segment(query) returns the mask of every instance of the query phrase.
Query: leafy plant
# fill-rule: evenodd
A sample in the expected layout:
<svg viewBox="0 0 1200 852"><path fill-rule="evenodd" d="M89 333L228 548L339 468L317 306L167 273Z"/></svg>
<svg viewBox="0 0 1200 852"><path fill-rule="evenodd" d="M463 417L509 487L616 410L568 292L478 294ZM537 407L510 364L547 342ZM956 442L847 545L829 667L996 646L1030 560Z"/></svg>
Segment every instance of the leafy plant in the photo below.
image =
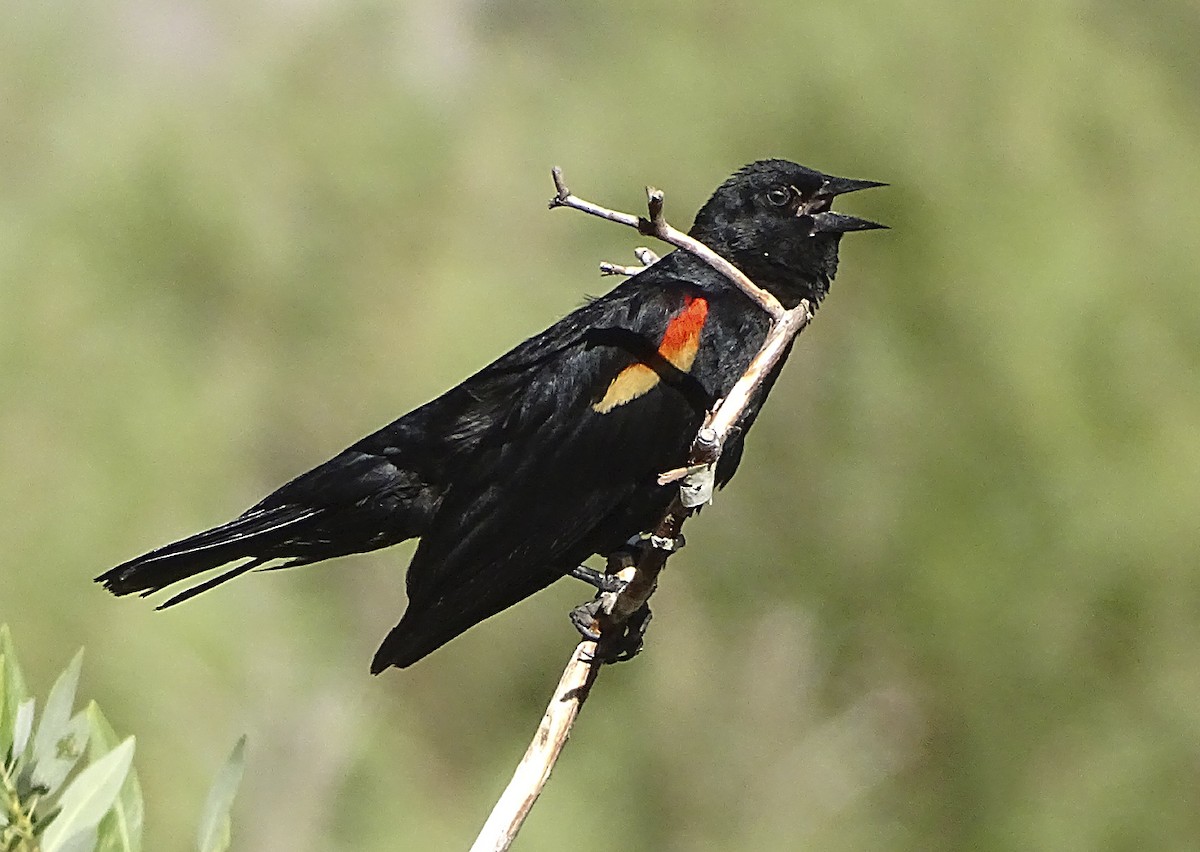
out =
<svg viewBox="0 0 1200 852"><path fill-rule="evenodd" d="M37 720L35 699L30 696L7 625L0 625L0 852L141 852L144 809L140 784L132 765L135 737L119 738L94 701L78 712L73 711L82 661L81 650L56 680ZM197 852L223 852L230 847L230 811L244 765L245 738L241 737L209 793L197 838Z"/></svg>

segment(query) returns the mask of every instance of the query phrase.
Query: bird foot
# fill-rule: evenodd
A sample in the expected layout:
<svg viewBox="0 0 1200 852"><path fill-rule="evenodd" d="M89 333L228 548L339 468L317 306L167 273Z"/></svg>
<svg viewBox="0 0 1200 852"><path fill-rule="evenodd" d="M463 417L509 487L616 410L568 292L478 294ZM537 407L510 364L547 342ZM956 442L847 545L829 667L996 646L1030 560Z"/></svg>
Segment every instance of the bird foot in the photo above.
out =
<svg viewBox="0 0 1200 852"><path fill-rule="evenodd" d="M599 617L602 611L602 601L597 599L576 607L570 614L570 619L583 638L597 643L597 650L589 662L595 660L604 665L631 660L643 650L645 634L652 619L652 613L648 604L644 604L621 625L619 633L602 634Z"/></svg>
<svg viewBox="0 0 1200 852"><path fill-rule="evenodd" d="M615 574L602 572L584 565L580 565L570 570L570 576L580 580L594 587L599 593L618 594L623 591L628 584Z"/></svg>
<svg viewBox="0 0 1200 852"><path fill-rule="evenodd" d="M598 618L602 609L602 601L598 598L573 608L569 614L570 620L582 638L589 641L598 642L601 638Z"/></svg>

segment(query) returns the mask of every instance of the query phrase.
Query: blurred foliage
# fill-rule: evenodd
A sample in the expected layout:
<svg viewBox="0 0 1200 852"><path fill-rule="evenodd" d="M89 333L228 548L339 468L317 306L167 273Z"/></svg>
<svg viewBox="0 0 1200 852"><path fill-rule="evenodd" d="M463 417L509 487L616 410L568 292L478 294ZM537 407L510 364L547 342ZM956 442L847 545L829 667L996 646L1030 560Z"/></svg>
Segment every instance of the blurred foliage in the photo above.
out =
<svg viewBox="0 0 1200 852"><path fill-rule="evenodd" d="M846 238L841 275L756 426L739 479L688 529L690 545L665 576L646 655L605 673L560 767L520 838L521 850L559 850L585 836L630 850L1190 849L1200 845L1200 462L1195 224L1200 220L1200 10L1189 2L753 3L562 4L537 0L271 3L12 0L0 10L0 553L0 613L22 636L29 671L41 675L83 643L91 648L88 684L122 728L139 731L139 772L150 802L147 849L188 849L195 795L219 757L212 748L246 730L260 744L247 771L239 848L265 851L466 848L522 751L574 640L564 613L587 593L567 582L476 629L408 672L367 677L370 653L402 611L406 546L305 571L248 577L168 614L105 596L89 578L122 559L235 514L278 484L458 380L608 284L594 276L598 259L624 260L636 240L616 227L545 207L555 163L581 195L636 210L645 182L666 189L668 215L679 224L740 164L769 154L893 185L847 202L895 230Z"/></svg>
<svg viewBox="0 0 1200 852"><path fill-rule="evenodd" d="M36 700L30 693L7 625L0 623L0 850L13 852L142 852L144 805L137 773L131 766L136 742L132 736L120 741L95 701L84 710L73 712L84 652L79 651L54 683L39 714ZM197 836L196 852L227 852L231 842L230 811L242 773L245 741L243 735L210 791Z"/></svg>

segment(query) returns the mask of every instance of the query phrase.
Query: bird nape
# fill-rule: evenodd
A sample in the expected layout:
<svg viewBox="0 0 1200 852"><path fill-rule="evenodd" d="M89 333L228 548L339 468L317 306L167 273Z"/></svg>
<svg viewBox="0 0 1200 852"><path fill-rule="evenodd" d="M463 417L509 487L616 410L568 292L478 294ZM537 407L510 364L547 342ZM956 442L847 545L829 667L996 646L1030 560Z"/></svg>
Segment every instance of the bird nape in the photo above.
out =
<svg viewBox="0 0 1200 852"><path fill-rule="evenodd" d="M656 523L673 498L675 487L657 485L658 474L682 465L708 407L726 394L760 348L769 328L769 317L721 275L686 251L677 250L527 340L458 385L292 480L231 521L124 562L96 579L116 595L155 592L211 569L233 566L165 601L169 607L250 570L302 565L420 538L405 579L409 605L374 657L372 672L411 665L467 629L568 575L590 556L611 554ZM698 213L690 233L730 261L789 308L806 298L815 310L826 294L836 270L842 233L884 226L829 210L835 196L883 184L831 176L775 158L749 164L724 181ZM743 441L778 373L780 362L742 416L716 468L717 485L728 483L741 459Z"/></svg>

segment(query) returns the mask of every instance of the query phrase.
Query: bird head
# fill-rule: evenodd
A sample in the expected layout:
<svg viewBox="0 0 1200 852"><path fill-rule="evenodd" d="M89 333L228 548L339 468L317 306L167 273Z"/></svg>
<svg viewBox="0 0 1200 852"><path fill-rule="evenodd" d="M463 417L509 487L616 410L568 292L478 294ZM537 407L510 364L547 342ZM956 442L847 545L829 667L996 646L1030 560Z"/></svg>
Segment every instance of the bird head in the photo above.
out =
<svg viewBox="0 0 1200 852"><path fill-rule="evenodd" d="M833 212L830 207L837 196L886 184L827 175L786 160L772 159L748 164L725 181L699 211L690 233L739 267L743 272L790 307L806 297L815 307L824 296L837 269L838 246L843 233L887 227L868 220Z"/></svg>

